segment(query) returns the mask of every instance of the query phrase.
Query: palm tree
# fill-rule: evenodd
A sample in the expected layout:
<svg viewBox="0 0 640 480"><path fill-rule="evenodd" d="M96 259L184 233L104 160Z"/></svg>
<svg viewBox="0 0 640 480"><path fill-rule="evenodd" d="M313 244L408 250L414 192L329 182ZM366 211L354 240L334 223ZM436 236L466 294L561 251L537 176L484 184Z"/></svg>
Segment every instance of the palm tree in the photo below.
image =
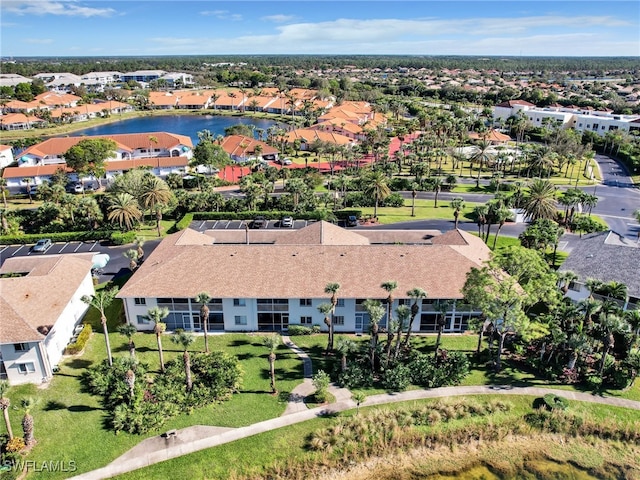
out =
<svg viewBox="0 0 640 480"><path fill-rule="evenodd" d="M396 281L386 281L381 284L381 288L382 288L386 291L388 295L386 301L386 310L387 322L386 327L387 333L386 356L386 366L388 366L391 354L391 349L393 337L394 333L391 327L392 317L392 308L394 299L393 296L393 292L398 286Z"/></svg>
<svg viewBox="0 0 640 480"><path fill-rule="evenodd" d="M631 350L637 345L640 334L640 310L636 309L632 310L628 310L624 312L624 318L629 325L632 333L632 339L629 343L628 353L631 353Z"/></svg>
<svg viewBox="0 0 640 480"><path fill-rule="evenodd" d="M22 421L22 425L24 440L26 446L30 446L35 443L34 432L34 420L30 413L31 409L37 404L37 400L32 397L27 398L22 400L22 406L25 411Z"/></svg>
<svg viewBox="0 0 640 480"><path fill-rule="evenodd" d="M142 217L142 213L139 208L138 201L131 194L124 192L120 192L110 197L110 204L107 217L109 221L117 221L122 229L123 225L126 230L131 230L134 223L139 221Z"/></svg>
<svg viewBox="0 0 640 480"><path fill-rule="evenodd" d="M144 208L148 208L151 212L155 211L156 217L156 225L159 238L161 235L161 226L160 222L162 218L162 206L170 202L173 195L170 189L164 180L152 175L145 178L141 199Z"/></svg>
<svg viewBox="0 0 640 480"><path fill-rule="evenodd" d="M493 212L493 218L496 223L498 223L498 228L495 235L493 243L493 248L495 251L497 240L499 236L500 232L506 221L512 217L512 212L507 208L502 206Z"/></svg>
<svg viewBox="0 0 640 480"><path fill-rule="evenodd" d="M268 358L269 362L270 379L271 393L274 395L278 393L276 388L275 371L275 364L276 356L275 352L277 348L280 343L280 336L274 333L274 334L268 336L263 339L264 345L268 348L269 352Z"/></svg>
<svg viewBox="0 0 640 480"><path fill-rule="evenodd" d="M426 298L427 294L424 290L418 287L415 287L408 291L407 292L407 296L414 300L411 306L411 315L410 320L404 342L405 348L409 343L409 341L412 330L413 323L420 309L419 303L422 299Z"/></svg>
<svg viewBox="0 0 640 480"><path fill-rule="evenodd" d="M324 351L326 355L329 351L329 344L332 340L331 338L333 334L331 328L333 324L331 316L333 311L333 307L331 303L325 303L318 304L317 309L320 313L324 315L324 322L327 326L329 330L329 336L326 350Z"/></svg>
<svg viewBox="0 0 640 480"><path fill-rule="evenodd" d="M5 397L5 393L9 390L9 383L3 379L0 383L0 410L2 410L5 424L9 439L9 440L13 439L13 434L12 430L8 411L11 404L9 398Z"/></svg>
<svg viewBox="0 0 640 480"><path fill-rule="evenodd" d="M133 336L137 331L136 327L128 323L118 326L117 331L128 339L128 345L130 356L135 359L135 345L133 341Z"/></svg>
<svg viewBox="0 0 640 480"><path fill-rule="evenodd" d="M200 312L200 316L204 335L205 353L209 353L209 348L207 331L209 315L209 309L207 305L211 299L211 296L206 292L201 292L196 295L195 300L196 302L201 304Z"/></svg>
<svg viewBox="0 0 640 480"><path fill-rule="evenodd" d="M165 369L161 336L166 330L167 325L161 321L169 316L169 309L166 307L160 307L156 306L148 309L145 318L150 321L154 322L154 331L156 338L158 348L161 371L164 373Z"/></svg>
<svg viewBox="0 0 640 480"><path fill-rule="evenodd" d="M393 358L395 362L399 354L400 347L402 334L404 328L411 316L411 309L405 305L399 305L396 310L396 314L398 319L396 323L397 323L396 341Z"/></svg>
<svg viewBox="0 0 640 480"><path fill-rule="evenodd" d="M351 398L356 404L356 415L360 414L359 413L359 408L361 404L365 402L366 398L367 398L364 392L359 391L354 393L353 394Z"/></svg>
<svg viewBox="0 0 640 480"><path fill-rule="evenodd" d="M134 244L136 246L137 254L137 261L142 262L145 254L143 248L142 248L145 243L145 242L144 238L140 237L136 237Z"/></svg>
<svg viewBox="0 0 640 480"><path fill-rule="evenodd" d="M459 216L460 214L462 209L464 209L465 205L464 199L461 197L455 197L450 203L451 208L455 209L454 210L454 228L458 230L458 226Z"/></svg>
<svg viewBox="0 0 640 480"><path fill-rule="evenodd" d="M390 194L390 189L388 185L388 177L381 171L373 171L368 177L367 182L368 182L365 188L365 194L373 196L375 200L374 209L374 217L377 217L377 212L379 204L382 201Z"/></svg>
<svg viewBox="0 0 640 480"><path fill-rule="evenodd" d="M341 370L342 372L346 371L347 367L347 357L349 353L356 351L357 345L353 341L343 338L339 338L336 345L336 349L341 355Z"/></svg>
<svg viewBox="0 0 640 480"><path fill-rule="evenodd" d="M370 361L372 372L375 371L376 355L378 344L379 322L385 314L385 308L376 300L366 299L362 305L369 315L370 319L371 340L370 347Z"/></svg>
<svg viewBox="0 0 640 480"><path fill-rule="evenodd" d="M138 251L135 249L130 249L124 252L123 253L123 257L124 256L130 260L129 267L131 271L134 271L138 266L137 260L139 259L138 255Z"/></svg>
<svg viewBox="0 0 640 480"><path fill-rule="evenodd" d="M135 391L134 393L135 385L135 372L131 369L129 369L125 372L124 379L125 382L129 388L129 403L132 404L134 400L135 396Z"/></svg>
<svg viewBox="0 0 640 480"><path fill-rule="evenodd" d="M186 389L187 393L192 390L192 380L190 360L190 356L188 351L188 347L195 341L194 335L187 332L182 331L178 331L171 336L171 341L174 343L182 346L184 350L183 355L183 359L185 371Z"/></svg>
<svg viewBox="0 0 640 480"><path fill-rule="evenodd" d="M437 208L438 197L442 187L443 183L443 181L441 177L433 177L430 179L431 187L433 188L434 192L434 208Z"/></svg>
<svg viewBox="0 0 640 480"><path fill-rule="evenodd" d="M6 196L7 186L7 180L4 178L0 178L0 190L2 197L5 210L8 209L8 205Z"/></svg>
<svg viewBox="0 0 640 480"><path fill-rule="evenodd" d="M329 330L328 341L326 352L328 354L333 350L334 338L334 325L333 318L337 304L337 293L340 288L340 284L335 282L329 282L325 287L324 292L327 294L331 294L331 300L330 298L331 306L331 317L325 317L325 324L329 318L329 323L327 323L328 329Z"/></svg>
<svg viewBox="0 0 640 480"><path fill-rule="evenodd" d="M483 239L484 233L484 227L487 222L487 216L489 212L489 207L486 203L481 205L476 205L473 210L473 215L475 216L478 229L478 236Z"/></svg>
<svg viewBox="0 0 640 480"><path fill-rule="evenodd" d="M82 301L100 312L100 318L103 329L105 340L109 366L113 365L112 355L111 351L107 325L107 320L105 310L110 306L118 291L118 287L112 287L114 288L98 290L93 296L85 295L81 297Z"/></svg>
<svg viewBox="0 0 640 480"><path fill-rule="evenodd" d="M477 150L469 159L471 163L478 163L478 173L476 179L476 188L479 188L480 178L483 166L491 161L494 155L490 153L489 149L491 145L490 142L483 138L477 145Z"/></svg>
<svg viewBox="0 0 640 480"><path fill-rule="evenodd" d="M571 282L578 280L578 276L572 271L567 270L557 273L559 285L564 295L568 292Z"/></svg>
<svg viewBox="0 0 640 480"><path fill-rule="evenodd" d="M557 206L555 197L557 189L549 180L535 179L529 187L529 192L525 199L524 210L529 220L534 221L540 218L554 219L557 211Z"/></svg>

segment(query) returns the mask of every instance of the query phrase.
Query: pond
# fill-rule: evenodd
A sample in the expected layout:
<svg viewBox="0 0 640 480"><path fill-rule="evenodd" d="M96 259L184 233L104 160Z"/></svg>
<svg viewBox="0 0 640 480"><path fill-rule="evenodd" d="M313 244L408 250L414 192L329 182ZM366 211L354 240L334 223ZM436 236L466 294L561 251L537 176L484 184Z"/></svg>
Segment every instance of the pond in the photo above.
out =
<svg viewBox="0 0 640 480"><path fill-rule="evenodd" d="M72 136L85 135L106 135L134 133L165 132L189 136L195 146L198 142L198 132L207 129L215 136L224 134L225 128L239 124L253 124L258 129L266 130L273 125L281 125L276 121L243 117L232 117L212 115L162 115L133 118L88 128L73 132Z"/></svg>

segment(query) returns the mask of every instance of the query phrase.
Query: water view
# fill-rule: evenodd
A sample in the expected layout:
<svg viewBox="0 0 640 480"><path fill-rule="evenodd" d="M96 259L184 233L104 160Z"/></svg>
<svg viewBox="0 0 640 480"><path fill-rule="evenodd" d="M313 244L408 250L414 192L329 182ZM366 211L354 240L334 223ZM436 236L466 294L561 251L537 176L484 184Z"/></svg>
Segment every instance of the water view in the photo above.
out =
<svg viewBox="0 0 640 480"><path fill-rule="evenodd" d="M274 125L279 125L276 121L243 117L233 117L209 115L167 115L159 116L142 117L124 120L80 130L71 135L106 135L130 133L166 132L190 136L195 147L198 142L198 132L206 129L212 132L213 136L224 135L225 128L239 124L253 124L257 128L265 130Z"/></svg>

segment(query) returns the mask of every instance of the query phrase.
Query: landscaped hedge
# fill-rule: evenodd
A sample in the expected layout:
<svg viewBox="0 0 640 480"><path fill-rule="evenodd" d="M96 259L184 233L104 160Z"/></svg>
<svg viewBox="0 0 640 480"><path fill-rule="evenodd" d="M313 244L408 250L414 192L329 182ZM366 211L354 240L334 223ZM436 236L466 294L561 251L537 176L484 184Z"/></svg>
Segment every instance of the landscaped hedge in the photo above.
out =
<svg viewBox="0 0 640 480"><path fill-rule="evenodd" d="M194 213L187 213L177 222L176 223L172 229L171 233L172 233L186 229L191 223L194 219Z"/></svg>
<svg viewBox="0 0 640 480"><path fill-rule="evenodd" d="M319 325L313 325L313 327L303 326L305 325L298 325L294 324L288 326L288 336L299 336L310 335L320 333L321 330Z"/></svg>
<svg viewBox="0 0 640 480"><path fill-rule="evenodd" d="M334 214L339 220L346 220L349 216L353 215L357 218L361 218L362 216L362 211L358 209L342 209L344 210L335 211Z"/></svg>
<svg viewBox="0 0 640 480"><path fill-rule="evenodd" d="M63 232L39 234L32 234L12 235L0 236L0 245L27 244L35 243L42 238L48 238L55 242L88 241L96 241L108 239L111 237L114 232L110 230L95 230L91 231Z"/></svg>
<svg viewBox="0 0 640 480"><path fill-rule="evenodd" d="M115 245L123 245L133 243L137 237L137 233L134 231L127 232L113 232L110 236L110 241Z"/></svg>
<svg viewBox="0 0 640 480"><path fill-rule="evenodd" d="M193 220L243 220L252 219L257 216L262 216L269 220L276 220L286 216L291 216L297 219L312 220L325 220L329 218L332 213L324 211L302 212L272 211L243 211L239 212L193 212Z"/></svg>
<svg viewBox="0 0 640 480"><path fill-rule="evenodd" d="M66 348L65 352L67 355L71 355L79 353L84 349L86 344L90 337L92 332L92 328L90 324L84 324L83 330L79 334L75 343L69 344Z"/></svg>

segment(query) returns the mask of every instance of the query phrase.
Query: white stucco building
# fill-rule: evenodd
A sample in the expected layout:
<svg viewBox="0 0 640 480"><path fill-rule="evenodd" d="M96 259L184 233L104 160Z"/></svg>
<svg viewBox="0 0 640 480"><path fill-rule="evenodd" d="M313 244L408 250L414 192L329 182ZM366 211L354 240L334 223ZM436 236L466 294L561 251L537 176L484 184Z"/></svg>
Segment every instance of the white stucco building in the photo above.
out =
<svg viewBox="0 0 640 480"><path fill-rule="evenodd" d="M64 351L88 307L80 298L84 295L94 295L94 289L91 274L92 261L90 257L67 255L17 257L5 260L0 271L0 377L8 379L10 384L41 383L52 378L54 368L60 361Z"/></svg>
<svg viewBox="0 0 640 480"><path fill-rule="evenodd" d="M317 222L299 230L213 231L201 233L189 229L166 237L121 290L117 297L123 298L127 320L140 330L151 330L154 325L143 318L150 307L167 307L171 313L165 321L169 330L181 329L201 331L200 306L193 300L199 292L206 292L213 298L210 302L209 331L283 331L293 324L325 327L317 305L328 302L329 297L323 290L328 283L339 283L338 302L334 318L335 331L340 332L368 332L369 317L362 305L366 299L385 299L387 294L380 284L395 280L398 286L393 307L412 302L406 292L417 287L427 291L427 297L419 301L420 309L413 327L414 331L431 332L436 330L439 317L445 316L445 332L460 332L466 330L470 318L481 314L464 303L461 291L471 267L480 267L489 257L489 250L479 238L457 229L441 235L426 231L347 230L326 222Z"/></svg>

